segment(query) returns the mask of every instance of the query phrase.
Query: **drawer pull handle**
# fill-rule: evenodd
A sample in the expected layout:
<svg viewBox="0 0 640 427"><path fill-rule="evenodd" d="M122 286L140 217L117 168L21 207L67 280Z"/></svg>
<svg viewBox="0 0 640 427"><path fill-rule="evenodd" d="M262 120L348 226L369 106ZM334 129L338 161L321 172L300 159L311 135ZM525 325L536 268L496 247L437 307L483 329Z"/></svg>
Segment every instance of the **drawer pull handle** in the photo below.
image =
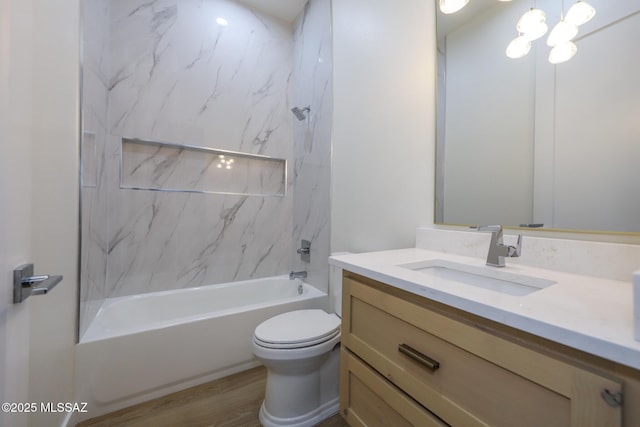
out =
<svg viewBox="0 0 640 427"><path fill-rule="evenodd" d="M398 347L398 351L403 354L426 367L434 373L440 366L439 362L425 355L411 347L405 344L400 344Z"/></svg>
<svg viewBox="0 0 640 427"><path fill-rule="evenodd" d="M622 406L623 402L623 396L621 392L612 393L612 392L607 389L604 389L601 394L602 398L611 406L614 407L618 407Z"/></svg>

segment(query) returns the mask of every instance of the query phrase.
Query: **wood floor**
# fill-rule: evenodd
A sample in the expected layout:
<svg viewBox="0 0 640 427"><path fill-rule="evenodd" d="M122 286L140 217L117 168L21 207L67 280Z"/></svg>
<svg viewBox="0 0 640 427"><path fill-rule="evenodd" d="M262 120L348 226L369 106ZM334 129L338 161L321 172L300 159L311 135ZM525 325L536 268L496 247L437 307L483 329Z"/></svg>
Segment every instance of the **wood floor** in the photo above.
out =
<svg viewBox="0 0 640 427"><path fill-rule="evenodd" d="M111 426L134 427L245 427L259 426L258 413L264 394L266 379L266 368L259 367L147 402L79 423L76 427L104 427ZM338 414L321 423L319 427L344 427L348 425Z"/></svg>

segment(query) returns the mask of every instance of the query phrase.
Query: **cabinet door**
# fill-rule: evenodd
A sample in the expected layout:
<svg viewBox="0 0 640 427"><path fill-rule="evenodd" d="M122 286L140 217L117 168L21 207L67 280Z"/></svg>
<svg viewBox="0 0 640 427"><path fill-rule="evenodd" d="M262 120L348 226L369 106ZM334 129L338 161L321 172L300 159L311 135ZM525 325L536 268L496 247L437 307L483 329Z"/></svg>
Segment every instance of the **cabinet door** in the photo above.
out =
<svg viewBox="0 0 640 427"><path fill-rule="evenodd" d="M524 426L619 427L621 423L621 409L602 397L603 393L614 396L621 392L621 383L540 353L428 309L412 301L393 296L357 280L346 278L343 282L343 344L395 385L449 424L462 427L481 426L499 427ZM424 355L440 364L436 369L423 364ZM414 354L407 356L407 344Z"/></svg>
<svg viewBox="0 0 640 427"><path fill-rule="evenodd" d="M428 427L447 427L447 425L415 402L387 381L343 347L341 351L341 379L340 406L342 414L351 426L365 427L409 427L413 426Z"/></svg>

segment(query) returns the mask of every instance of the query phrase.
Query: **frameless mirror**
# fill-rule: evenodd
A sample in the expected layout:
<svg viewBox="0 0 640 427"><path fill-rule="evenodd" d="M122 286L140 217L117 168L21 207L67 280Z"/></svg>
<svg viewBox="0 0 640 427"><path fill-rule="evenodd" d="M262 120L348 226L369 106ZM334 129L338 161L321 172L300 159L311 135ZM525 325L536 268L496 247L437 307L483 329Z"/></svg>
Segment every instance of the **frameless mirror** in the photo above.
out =
<svg viewBox="0 0 640 427"><path fill-rule="evenodd" d="M640 89L637 83L640 65L636 41L640 39L640 3L604 0L585 0L596 9L595 18L580 27L574 41L578 53L567 62L555 65L548 62L547 36L561 17L562 3L554 0L515 0L507 3L494 0L472 0L463 10L450 16L437 11L438 45L438 119L436 185L436 222L450 224L502 224L510 226L525 225L555 229L621 232L640 232ZM545 12L549 32L533 42L529 54L519 59L509 59L505 53L507 45L517 36L516 21L534 5ZM576 0L566 0L564 13Z"/></svg>

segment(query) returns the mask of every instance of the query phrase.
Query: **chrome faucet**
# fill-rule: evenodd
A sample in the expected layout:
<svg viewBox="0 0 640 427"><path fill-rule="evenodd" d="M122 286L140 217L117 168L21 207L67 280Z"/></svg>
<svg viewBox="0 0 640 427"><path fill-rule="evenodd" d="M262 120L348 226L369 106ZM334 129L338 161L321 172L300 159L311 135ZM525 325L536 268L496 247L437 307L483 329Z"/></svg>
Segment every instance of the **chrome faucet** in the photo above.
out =
<svg viewBox="0 0 640 427"><path fill-rule="evenodd" d="M501 225L489 225L485 226L470 227L478 231L488 231L492 232L491 240L487 257L486 265L498 267L505 267L505 257L519 257L521 253L522 235L518 235L517 244L516 246L505 245L503 242L503 230Z"/></svg>
<svg viewBox="0 0 640 427"><path fill-rule="evenodd" d="M290 280L294 280L296 278L301 278L303 279L307 277L307 271L302 271L294 272L296 271L291 271L289 275Z"/></svg>

